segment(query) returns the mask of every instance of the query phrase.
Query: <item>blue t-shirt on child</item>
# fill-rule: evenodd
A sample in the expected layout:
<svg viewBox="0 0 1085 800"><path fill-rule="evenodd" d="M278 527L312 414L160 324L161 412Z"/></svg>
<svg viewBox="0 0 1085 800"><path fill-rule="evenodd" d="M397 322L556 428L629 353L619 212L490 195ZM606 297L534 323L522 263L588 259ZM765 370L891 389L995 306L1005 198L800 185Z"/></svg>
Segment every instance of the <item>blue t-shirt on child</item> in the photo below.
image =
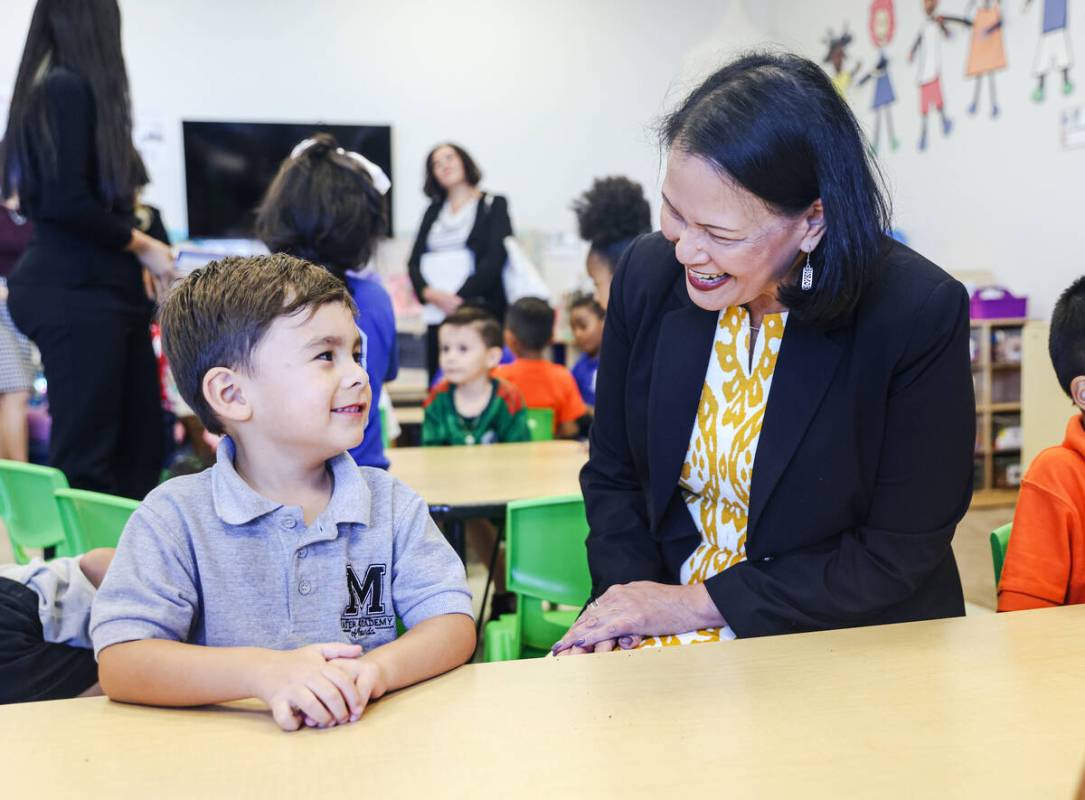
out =
<svg viewBox="0 0 1085 800"><path fill-rule="evenodd" d="M349 271L346 276L348 288L359 310L357 321L366 341L366 368L372 390L372 404L362 443L349 451L357 465L377 467L387 469L390 463L384 453L381 435L379 404L382 387L385 382L395 379L399 368L395 316L390 296L375 276Z"/></svg>
<svg viewBox="0 0 1085 800"><path fill-rule="evenodd" d="M571 372L576 382L584 403L594 407L596 400L595 394L596 386L596 378L599 365L598 355L592 357L584 352L572 367Z"/></svg>

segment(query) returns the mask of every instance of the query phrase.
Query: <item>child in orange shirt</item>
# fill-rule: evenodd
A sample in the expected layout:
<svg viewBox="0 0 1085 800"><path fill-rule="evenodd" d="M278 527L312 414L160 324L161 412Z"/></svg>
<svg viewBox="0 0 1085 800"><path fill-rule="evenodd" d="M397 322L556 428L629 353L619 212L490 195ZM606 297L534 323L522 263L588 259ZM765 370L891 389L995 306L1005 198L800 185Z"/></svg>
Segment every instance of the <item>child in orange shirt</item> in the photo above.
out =
<svg viewBox="0 0 1085 800"><path fill-rule="evenodd" d="M1083 276L1064 292L1055 307L1050 330L1049 350L1058 380L1079 410L1069 421L1064 442L1059 446L1046 449L1035 458L1023 480L999 587L998 611L1009 611L1061 605L1085 603L1085 430L1082 413L1085 409L1085 280Z"/></svg>
<svg viewBox="0 0 1085 800"><path fill-rule="evenodd" d="M550 408L554 410L555 435L561 438L575 438L579 430L579 422L588 412L572 375L566 367L549 362L543 358L543 352L552 340L555 314L547 302L538 298L526 297L517 301L507 310L505 337L507 345L518 358L515 362L500 366L493 371L496 377L509 381L519 388L529 408Z"/></svg>

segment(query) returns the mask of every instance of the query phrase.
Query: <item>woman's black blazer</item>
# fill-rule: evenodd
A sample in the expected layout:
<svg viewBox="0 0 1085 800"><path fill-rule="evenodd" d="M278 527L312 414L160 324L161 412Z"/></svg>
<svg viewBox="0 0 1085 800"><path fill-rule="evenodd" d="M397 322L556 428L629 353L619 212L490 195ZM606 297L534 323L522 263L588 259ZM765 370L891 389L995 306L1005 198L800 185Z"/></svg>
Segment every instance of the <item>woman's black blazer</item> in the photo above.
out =
<svg viewBox="0 0 1085 800"><path fill-rule="evenodd" d="M484 195L480 198L475 223L465 244L475 255L475 272L467 280L457 293L466 302L483 306L500 320L504 319L507 303L502 276L507 257L504 239L513 234L507 201L502 195ZM444 198L433 201L424 214L408 263L408 269L412 284L420 302L425 302L422 296L426 283L421 272L421 257L426 252L428 235L444 203Z"/></svg>
<svg viewBox="0 0 1085 800"><path fill-rule="evenodd" d="M962 285L923 257L894 242L851 319L823 330L789 316L776 367L753 469L745 560L705 582L722 615L740 637L963 615L962 589L951 546L951 538L971 499L976 407L970 367L968 298ZM677 583L679 568L700 540L677 486L697 410L718 316L692 304L672 245L657 233L639 237L622 258L612 285L597 384L597 401L589 461L580 475L590 526L587 547L595 598L612 585L641 580Z"/></svg>

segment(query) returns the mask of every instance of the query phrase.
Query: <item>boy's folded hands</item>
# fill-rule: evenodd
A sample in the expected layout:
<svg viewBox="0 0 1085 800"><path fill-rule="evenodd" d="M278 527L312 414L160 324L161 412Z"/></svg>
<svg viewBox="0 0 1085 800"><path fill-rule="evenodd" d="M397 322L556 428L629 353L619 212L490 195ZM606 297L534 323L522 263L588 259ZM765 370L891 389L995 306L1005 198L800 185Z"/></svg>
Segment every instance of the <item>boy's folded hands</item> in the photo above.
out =
<svg viewBox="0 0 1085 800"><path fill-rule="evenodd" d="M361 659L362 646L339 643L321 643L292 650L270 653L256 677L253 694L268 705L276 722L283 730L292 731L304 726L321 728L358 721L369 701L384 693L384 683L377 664Z"/></svg>

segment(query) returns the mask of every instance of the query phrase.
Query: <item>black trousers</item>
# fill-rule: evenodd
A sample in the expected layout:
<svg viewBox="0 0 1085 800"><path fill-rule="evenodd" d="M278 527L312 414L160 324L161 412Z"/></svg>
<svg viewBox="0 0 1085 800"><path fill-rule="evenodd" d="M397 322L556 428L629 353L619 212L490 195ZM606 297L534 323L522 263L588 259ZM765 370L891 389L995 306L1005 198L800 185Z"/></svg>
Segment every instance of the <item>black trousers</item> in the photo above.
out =
<svg viewBox="0 0 1085 800"><path fill-rule="evenodd" d="M0 704L19 702L72 698L78 696L98 681L97 665L92 650L45 642L42 625L38 612L38 595L23 584L0 577Z"/></svg>
<svg viewBox="0 0 1085 800"><path fill-rule="evenodd" d="M141 500L157 484L164 459L161 401L157 367L150 339L151 310L149 304L104 287L75 288L21 284L10 288L8 305L14 322L40 349L47 383L51 418L50 463L64 472L72 486Z"/></svg>
<svg viewBox="0 0 1085 800"><path fill-rule="evenodd" d="M426 366L428 377L427 388L432 385L439 366L439 349L438 332L441 325L428 325L426 332Z"/></svg>

